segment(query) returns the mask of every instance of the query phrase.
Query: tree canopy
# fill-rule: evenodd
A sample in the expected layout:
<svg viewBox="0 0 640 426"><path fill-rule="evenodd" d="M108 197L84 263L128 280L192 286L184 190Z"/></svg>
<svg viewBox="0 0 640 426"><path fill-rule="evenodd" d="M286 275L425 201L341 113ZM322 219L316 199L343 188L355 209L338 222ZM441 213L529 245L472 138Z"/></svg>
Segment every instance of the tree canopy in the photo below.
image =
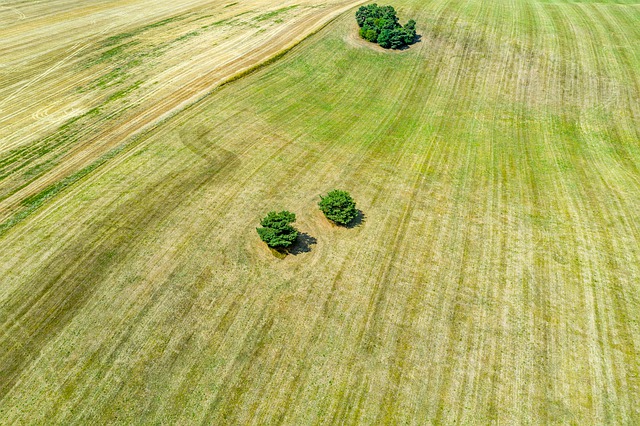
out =
<svg viewBox="0 0 640 426"><path fill-rule="evenodd" d="M319 204L320 209L328 219L341 225L347 225L357 217L358 213L355 202L348 192L339 190L333 190L324 197L320 196L321 200Z"/></svg>
<svg viewBox="0 0 640 426"><path fill-rule="evenodd" d="M411 18L404 27L400 24L395 9L391 6L379 6L376 3L360 7L356 13L356 19L360 28L359 33L361 37L371 42L377 43L384 48L400 49L415 42L416 36L415 21Z"/></svg>
<svg viewBox="0 0 640 426"><path fill-rule="evenodd" d="M296 218L295 214L287 211L283 211L279 212L271 211L267 215L260 223L263 228L256 228L260 237L269 247L276 248L288 248L293 244L298 236L298 231L290 224L295 222Z"/></svg>

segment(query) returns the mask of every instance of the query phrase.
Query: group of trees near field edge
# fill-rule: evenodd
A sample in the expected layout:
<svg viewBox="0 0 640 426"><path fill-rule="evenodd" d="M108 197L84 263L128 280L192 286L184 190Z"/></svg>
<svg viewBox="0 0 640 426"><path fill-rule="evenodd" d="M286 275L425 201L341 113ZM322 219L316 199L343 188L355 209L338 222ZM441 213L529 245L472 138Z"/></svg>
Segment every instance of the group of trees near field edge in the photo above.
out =
<svg viewBox="0 0 640 426"><path fill-rule="evenodd" d="M294 244L299 234L298 230L291 225L296 219L295 214L285 210L280 212L271 211L262 219L260 223L262 227L256 229L262 241L266 243L271 248L279 250L285 250ZM349 225L358 215L355 202L348 192L339 190L333 190L324 197L320 196L319 208L325 215L328 219L337 224L345 226Z"/></svg>
<svg viewBox="0 0 640 426"><path fill-rule="evenodd" d="M411 18L403 27L399 22L395 9L391 6L379 6L376 3L360 7L356 13L356 19L360 28L359 33L361 37L371 42L377 43L384 48L400 49L415 42L416 36L415 21Z"/></svg>

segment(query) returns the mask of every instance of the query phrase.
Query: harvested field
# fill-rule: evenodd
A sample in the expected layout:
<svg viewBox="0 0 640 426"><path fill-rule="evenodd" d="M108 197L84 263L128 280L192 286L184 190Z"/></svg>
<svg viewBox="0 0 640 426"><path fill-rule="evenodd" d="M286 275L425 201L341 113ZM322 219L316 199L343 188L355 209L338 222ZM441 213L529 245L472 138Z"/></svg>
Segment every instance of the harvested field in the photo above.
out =
<svg viewBox="0 0 640 426"><path fill-rule="evenodd" d="M319 5L312 2L274 4L263 0L238 3L184 0L163 3L147 0L101 2L75 2L57 0L45 2L13 1L0 10L0 152L0 223L29 213L29 201L56 182L69 178L114 148L122 147L131 137L152 126L205 95L221 83L290 47L356 2L333 1Z"/></svg>
<svg viewBox="0 0 640 426"><path fill-rule="evenodd" d="M59 189L34 200L31 212L2 230L0 272L0 417L5 423L358 424L640 424L640 25L640 7L634 2L401 0L394 4L401 17L415 17L421 40L403 52L382 52L354 39L353 8L269 65L224 86L108 155ZM307 236L294 253L279 260L260 242L254 228L267 211L285 208L298 214L297 227ZM331 226L317 209L318 196L336 187L350 191L365 216L353 229ZM271 10L256 14L258 23L274 19ZM97 128L119 127L107 120Z"/></svg>

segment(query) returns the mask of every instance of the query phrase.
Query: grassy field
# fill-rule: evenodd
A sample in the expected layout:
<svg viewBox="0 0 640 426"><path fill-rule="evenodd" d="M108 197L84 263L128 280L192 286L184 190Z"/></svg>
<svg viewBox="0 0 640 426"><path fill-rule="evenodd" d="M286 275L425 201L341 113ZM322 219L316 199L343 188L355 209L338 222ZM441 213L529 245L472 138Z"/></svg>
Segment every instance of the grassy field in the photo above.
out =
<svg viewBox="0 0 640 426"><path fill-rule="evenodd" d="M233 3L222 0L180 0L160 2L152 0L81 1L53 0L42 2L27 0L11 0L0 5L0 161L0 231L31 213L39 204L33 201L51 192L51 187L61 181L77 181L77 175L111 150L122 147L135 136L199 99L221 83L290 47L343 11L355 4L357 0L333 0L320 4L312 0L294 3L288 0L275 5L271 0L253 0Z"/></svg>
<svg viewBox="0 0 640 426"><path fill-rule="evenodd" d="M640 6L634 2L399 0L394 4L402 19L416 18L421 41L402 53L382 51L357 39L353 9L270 65L227 85L107 157L49 198L41 199L30 214L4 230L0 240L0 418L2 423L377 424L640 424ZM283 208L295 212L306 241L295 254L279 260L260 242L254 228L266 211ZM318 195L334 188L350 190L365 217L351 230L330 225L317 209Z"/></svg>

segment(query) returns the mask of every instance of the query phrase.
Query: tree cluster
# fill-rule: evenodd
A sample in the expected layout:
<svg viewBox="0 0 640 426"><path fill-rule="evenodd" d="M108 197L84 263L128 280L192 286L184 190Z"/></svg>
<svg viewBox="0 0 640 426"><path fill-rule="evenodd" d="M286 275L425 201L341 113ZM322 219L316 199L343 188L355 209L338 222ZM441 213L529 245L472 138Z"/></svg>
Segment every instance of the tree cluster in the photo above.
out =
<svg viewBox="0 0 640 426"><path fill-rule="evenodd" d="M359 33L361 37L371 42L378 43L381 47L385 48L400 49L415 42L416 36L415 21L411 18L404 27L400 24L396 12L392 6L378 6L376 3L364 6L361 6L356 13L356 19L360 28Z"/></svg>
<svg viewBox="0 0 640 426"><path fill-rule="evenodd" d="M271 211L262 219L260 223L262 227L256 229L260 239L270 247L277 250L281 253L285 253L296 241L299 234L298 230L290 224L296 221L296 214L285 210L280 212ZM358 211L355 202L348 192L339 190L333 190L324 197L320 196L319 208L325 215L330 220L337 224L346 226L353 222L358 216Z"/></svg>

